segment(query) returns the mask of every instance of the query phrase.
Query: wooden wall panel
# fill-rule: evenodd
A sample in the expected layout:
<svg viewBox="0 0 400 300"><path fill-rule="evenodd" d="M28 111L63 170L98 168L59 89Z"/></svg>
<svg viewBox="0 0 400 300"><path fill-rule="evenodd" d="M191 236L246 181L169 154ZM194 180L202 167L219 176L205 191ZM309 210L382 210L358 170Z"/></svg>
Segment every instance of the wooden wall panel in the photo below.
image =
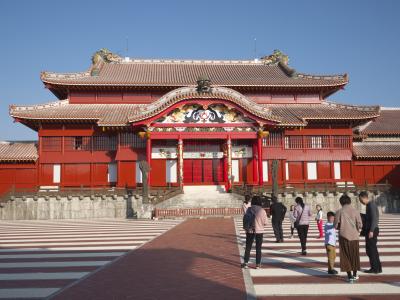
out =
<svg viewBox="0 0 400 300"><path fill-rule="evenodd" d="M121 161L120 163L120 167L118 179L118 186L125 187L135 187L136 185L136 162L134 161Z"/></svg>
<svg viewBox="0 0 400 300"><path fill-rule="evenodd" d="M97 97L97 102L100 103L121 103L123 99L122 92L98 92Z"/></svg>
<svg viewBox="0 0 400 300"><path fill-rule="evenodd" d="M94 92L83 92L71 91L69 97L70 104L71 103L92 103L96 101L96 93Z"/></svg>
<svg viewBox="0 0 400 300"><path fill-rule="evenodd" d="M108 164L104 163L103 164L99 163L101 164L93 164L93 184L95 185L104 186L109 185L108 180Z"/></svg>
<svg viewBox="0 0 400 300"><path fill-rule="evenodd" d="M150 161L152 162L151 163L150 182L152 186L166 186L166 160L164 159L154 159Z"/></svg>
<svg viewBox="0 0 400 300"><path fill-rule="evenodd" d="M400 188L400 165L395 165L397 166L393 166L393 168L388 177L389 182L393 187Z"/></svg>
<svg viewBox="0 0 400 300"><path fill-rule="evenodd" d="M214 182L219 183L223 182L224 180L224 163L223 159L213 159L213 162Z"/></svg>
<svg viewBox="0 0 400 300"><path fill-rule="evenodd" d="M10 164L4 163L0 165L0 196L5 193L10 192L14 186L16 190L17 189L21 188L28 189L36 189L37 185L37 173L36 164Z"/></svg>
<svg viewBox="0 0 400 300"><path fill-rule="evenodd" d="M330 179L334 177L331 174L331 162L327 161L325 162L317 162L317 172L318 180L322 179L323 180Z"/></svg>
<svg viewBox="0 0 400 300"><path fill-rule="evenodd" d="M61 180L62 184L67 186L71 186L78 187L82 185L85 186L89 186L90 184L90 164L64 164L62 169Z"/></svg>
<svg viewBox="0 0 400 300"><path fill-rule="evenodd" d="M192 172L193 164L193 160L189 159L184 159L183 162L183 171L184 183L192 183L193 181L193 170Z"/></svg>
<svg viewBox="0 0 400 300"><path fill-rule="evenodd" d="M353 177L351 173L351 162L349 161L342 161L341 164L341 178L344 180L351 180Z"/></svg>
<svg viewBox="0 0 400 300"><path fill-rule="evenodd" d="M54 185L53 178L53 164L41 164L40 169L40 180L39 178L40 185L46 186L53 185ZM62 174L61 175L62 177Z"/></svg>
<svg viewBox="0 0 400 300"><path fill-rule="evenodd" d="M304 179L304 173L303 166L303 162L288 162L289 176L289 181L303 181Z"/></svg>
<svg viewBox="0 0 400 300"><path fill-rule="evenodd" d="M202 160L200 159L193 159L192 163L193 165L193 183L196 184L200 184L202 183L203 171L202 164Z"/></svg>
<svg viewBox="0 0 400 300"><path fill-rule="evenodd" d="M213 160L211 159L204 159L203 162L203 182L211 184L214 182L213 175Z"/></svg>
<svg viewBox="0 0 400 300"><path fill-rule="evenodd" d="M239 160L239 183L250 183L247 181L248 167L248 159L242 159L244 158L240 159Z"/></svg>

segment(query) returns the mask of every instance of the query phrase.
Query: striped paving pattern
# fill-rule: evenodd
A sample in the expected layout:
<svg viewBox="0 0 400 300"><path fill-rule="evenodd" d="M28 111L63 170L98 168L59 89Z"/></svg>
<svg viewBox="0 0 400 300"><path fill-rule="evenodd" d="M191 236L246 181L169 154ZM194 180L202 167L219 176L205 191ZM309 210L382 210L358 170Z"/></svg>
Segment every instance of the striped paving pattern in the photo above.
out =
<svg viewBox="0 0 400 300"><path fill-rule="evenodd" d="M262 265L262 269L255 269L255 244L252 248L249 272L245 271L244 274L251 277L250 286L258 299L311 299L322 296L331 299L400 299L400 215L382 215L380 222L380 237L378 243L378 247L383 268L383 273L378 275L359 272L360 278L357 283L351 284L346 282L347 274L339 272L338 276L327 275L327 259L323 239L317 239L318 231L315 222L311 222L308 238L307 249L308 256L300 256L300 243L296 233L294 238L290 240L290 223L285 218L284 225L284 234L286 238L284 243L276 243L271 225L269 220L264 236ZM366 255L364 238L360 236L360 246L361 266L362 270L369 269L369 261ZM245 247L245 233L242 229L242 218L235 218L236 231L240 234L239 240L241 247ZM340 271L339 264L339 251L337 246L336 270Z"/></svg>
<svg viewBox="0 0 400 300"><path fill-rule="evenodd" d="M63 220L29 221L0 221L0 299L31 298L44 298L58 291L62 288L84 277L115 260L119 257L163 233L181 222L181 220L163 220L157 221L143 220L94 219L96 220Z"/></svg>

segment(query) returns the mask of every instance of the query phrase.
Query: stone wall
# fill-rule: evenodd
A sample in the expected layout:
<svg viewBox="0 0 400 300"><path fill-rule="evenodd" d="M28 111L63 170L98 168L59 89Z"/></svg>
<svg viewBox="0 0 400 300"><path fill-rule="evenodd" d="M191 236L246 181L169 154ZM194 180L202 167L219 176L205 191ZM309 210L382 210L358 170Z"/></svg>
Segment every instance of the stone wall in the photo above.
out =
<svg viewBox="0 0 400 300"><path fill-rule="evenodd" d="M342 193L316 193L296 194L289 193L287 194L280 194L278 198L285 204L289 210L290 205L295 205L295 198L298 196L302 197L305 203L309 205L314 213L316 212L316 206L317 204L321 205L325 213L329 211L337 211L340 207L339 199L342 195ZM400 213L400 195L395 192L381 192L383 193L374 194L370 193L370 197L377 202L380 213ZM350 192L346 194L348 194L352 200L352 205L357 209L364 213L366 207L360 203L358 199L358 194L355 192Z"/></svg>
<svg viewBox="0 0 400 300"><path fill-rule="evenodd" d="M35 220L58 219L79 219L102 218L151 218L154 205L143 203L141 195L103 195L101 196L34 196L16 197L4 203L0 203L0 220ZM322 206L325 213L331 210L335 211L340 208L339 198L343 194L337 193L317 193L297 194L288 193L286 194L280 194L279 198L288 208L295 203L294 199L298 196L303 197L304 201L311 206L314 214L316 210L315 207L318 203ZM400 213L400 194L393 192L385 192L369 195L376 200L381 213ZM348 193L352 200L352 204L362 212L365 208L359 202L356 193ZM235 198L241 199L238 194Z"/></svg>
<svg viewBox="0 0 400 300"><path fill-rule="evenodd" d="M103 195L101 196L69 196L65 197L57 196L52 196L16 197L0 205L0 220L35 220L58 219L79 219L102 218L151 218L153 207L151 204L143 204L141 196L136 195L132 196Z"/></svg>

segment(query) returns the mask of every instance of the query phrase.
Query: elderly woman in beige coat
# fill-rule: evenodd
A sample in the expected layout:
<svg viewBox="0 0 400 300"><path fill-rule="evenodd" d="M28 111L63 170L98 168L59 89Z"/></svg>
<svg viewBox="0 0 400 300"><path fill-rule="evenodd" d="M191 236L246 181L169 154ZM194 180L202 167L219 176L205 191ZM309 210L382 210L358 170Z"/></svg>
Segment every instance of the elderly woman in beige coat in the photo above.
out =
<svg viewBox="0 0 400 300"><path fill-rule="evenodd" d="M351 201L350 197L346 195L342 195L339 201L342 206L342 208L337 211L334 223L335 227L339 230L339 238L340 260L340 267L342 272L347 272L348 278L348 282L352 283L358 280L357 272L360 268L359 241L359 232L362 227L362 221L359 213L355 208L351 206Z"/></svg>

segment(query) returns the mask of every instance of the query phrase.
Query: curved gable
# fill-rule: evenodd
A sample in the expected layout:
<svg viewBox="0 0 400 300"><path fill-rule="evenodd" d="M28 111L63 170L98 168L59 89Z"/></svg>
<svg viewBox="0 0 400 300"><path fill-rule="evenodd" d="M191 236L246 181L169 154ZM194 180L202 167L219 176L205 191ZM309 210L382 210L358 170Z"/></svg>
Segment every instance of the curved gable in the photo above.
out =
<svg viewBox="0 0 400 300"><path fill-rule="evenodd" d="M139 110L137 110L128 118L129 122L136 123L142 121L155 119L153 118L161 115L161 113L165 112L176 104L189 100L210 100L210 102L221 100L231 103L249 114L250 117L253 117L259 121L276 123L280 123L281 121L278 117L274 116L269 108L257 104L252 101L240 93L231 89L223 87L212 87L210 92L200 92L194 87L184 87L173 90L151 104Z"/></svg>

